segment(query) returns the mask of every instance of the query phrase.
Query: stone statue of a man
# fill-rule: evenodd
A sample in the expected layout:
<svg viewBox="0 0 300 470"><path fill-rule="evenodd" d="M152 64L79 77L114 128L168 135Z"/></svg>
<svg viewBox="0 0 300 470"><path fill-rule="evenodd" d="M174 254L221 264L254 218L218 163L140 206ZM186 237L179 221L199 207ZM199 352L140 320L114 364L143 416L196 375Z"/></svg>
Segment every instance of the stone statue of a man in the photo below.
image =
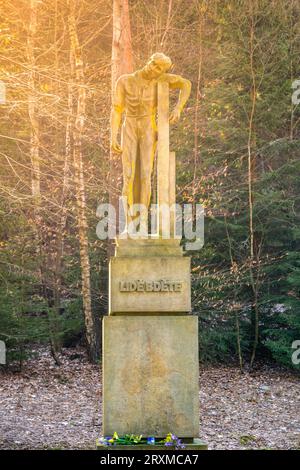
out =
<svg viewBox="0 0 300 470"><path fill-rule="evenodd" d="M170 89L179 89L180 93L176 107L170 114L170 123L177 122L190 94L191 86L190 81L178 75L167 73L172 64L171 59L162 53L154 53L143 68L133 73L120 76L116 84L111 117L111 151L122 154L123 176L123 187L122 196L127 197L127 209L125 213L128 224L128 215L133 204L141 204L140 219L141 223L146 223L151 194L151 178L157 139L156 115L157 107L157 82L161 80L168 82ZM117 137L123 113L125 113L125 119L122 126L121 145L119 145Z"/></svg>

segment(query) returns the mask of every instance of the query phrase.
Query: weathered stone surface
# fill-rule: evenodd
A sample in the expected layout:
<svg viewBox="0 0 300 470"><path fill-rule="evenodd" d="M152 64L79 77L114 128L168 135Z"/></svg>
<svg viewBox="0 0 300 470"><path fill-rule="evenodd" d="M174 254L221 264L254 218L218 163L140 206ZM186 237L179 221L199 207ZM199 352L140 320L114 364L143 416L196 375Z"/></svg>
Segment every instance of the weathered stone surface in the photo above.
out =
<svg viewBox="0 0 300 470"><path fill-rule="evenodd" d="M116 240L116 248L115 257L121 257L125 256L134 257L164 256L162 257L171 256L183 256L183 251L180 245L180 239L163 239L156 236L152 236L151 238L145 239L139 238L141 239L123 239L118 237Z"/></svg>
<svg viewBox="0 0 300 470"><path fill-rule="evenodd" d="M116 431L120 436L129 433L161 437L165 436L168 432L172 432L181 437L194 437L198 436L199 420L198 385L198 324L197 317L189 316L115 316L104 318L103 331L103 431L104 435L111 435Z"/></svg>
<svg viewBox="0 0 300 470"><path fill-rule="evenodd" d="M124 314L137 312L150 313L168 313L189 312L191 308L190 263L190 258L177 256L169 256L165 257L115 257L110 260L109 271L109 314ZM133 286L132 290L127 288L128 284ZM159 290L158 284L162 285ZM151 285L154 286L151 291Z"/></svg>

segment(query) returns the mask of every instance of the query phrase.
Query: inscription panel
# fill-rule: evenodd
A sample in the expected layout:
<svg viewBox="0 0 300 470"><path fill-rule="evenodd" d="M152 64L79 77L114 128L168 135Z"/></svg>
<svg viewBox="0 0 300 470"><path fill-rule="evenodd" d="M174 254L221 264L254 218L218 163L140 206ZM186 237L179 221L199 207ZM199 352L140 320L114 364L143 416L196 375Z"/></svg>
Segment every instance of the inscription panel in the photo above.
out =
<svg viewBox="0 0 300 470"><path fill-rule="evenodd" d="M138 279L140 280L129 281L125 280L126 281L120 281L119 288L120 292L136 292L134 291L141 292L182 292L183 283L180 281L161 280L157 281L147 281Z"/></svg>
<svg viewBox="0 0 300 470"><path fill-rule="evenodd" d="M163 313L185 313L191 311L190 274L190 258L186 257L155 257L115 257L110 260L109 273L109 314L117 314L136 313L140 312L149 314L158 312Z"/></svg>

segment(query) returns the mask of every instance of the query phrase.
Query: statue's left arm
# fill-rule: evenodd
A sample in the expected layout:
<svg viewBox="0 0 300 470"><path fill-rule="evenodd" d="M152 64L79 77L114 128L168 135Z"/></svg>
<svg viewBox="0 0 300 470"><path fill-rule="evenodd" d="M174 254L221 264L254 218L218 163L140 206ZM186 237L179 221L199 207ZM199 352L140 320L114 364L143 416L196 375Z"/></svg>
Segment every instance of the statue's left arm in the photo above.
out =
<svg viewBox="0 0 300 470"><path fill-rule="evenodd" d="M124 75L118 78L116 83L115 92L113 98L113 104L111 112L111 151L118 153L122 153L122 149L117 140L119 128L121 123L122 118L122 114L124 110L125 97L124 84Z"/></svg>
<svg viewBox="0 0 300 470"><path fill-rule="evenodd" d="M190 95L191 89L191 83L189 80L182 77L178 75L172 74L165 74L164 77L169 84L170 89L180 89L178 101L174 109L170 114L170 123L176 123L179 119L182 111Z"/></svg>

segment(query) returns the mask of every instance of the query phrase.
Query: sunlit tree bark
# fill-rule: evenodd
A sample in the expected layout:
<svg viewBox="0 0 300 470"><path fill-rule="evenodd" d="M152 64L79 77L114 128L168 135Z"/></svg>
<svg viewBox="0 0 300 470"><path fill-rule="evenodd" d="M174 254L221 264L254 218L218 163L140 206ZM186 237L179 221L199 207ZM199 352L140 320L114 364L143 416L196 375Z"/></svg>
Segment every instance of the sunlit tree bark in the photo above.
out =
<svg viewBox="0 0 300 470"><path fill-rule="evenodd" d="M82 137L85 126L86 88L84 81L84 67L81 47L78 40L75 14L76 8L76 4L74 0L69 0L69 25L70 45L72 54L70 59L75 61L75 82L77 86L77 107L73 131L73 152L74 174L74 181L76 193L77 211L77 218L79 238L81 267L82 289L83 305L85 321L86 336L89 354L91 360L95 360L97 352L95 324L92 311L91 302L90 262L89 257L88 228L86 212L86 201L82 154Z"/></svg>
<svg viewBox="0 0 300 470"><path fill-rule="evenodd" d="M115 84L119 76L133 71L133 58L130 23L128 0L113 0L113 30L112 47L111 70L111 92L113 96L115 88ZM120 194L121 178L122 173L121 166L120 156L110 152L110 202L115 208L118 216L118 198ZM108 255L112 255L112 247L110 243L108 246Z"/></svg>
<svg viewBox="0 0 300 470"><path fill-rule="evenodd" d="M36 76L36 68L34 48L35 48L35 38L37 26L37 7L38 3L37 0L30 0L30 16L27 41L27 52L29 69L28 78L28 112L31 126L30 149L30 155L32 167L32 194L34 201L36 211L38 211L38 207L40 203L40 173L39 150L39 123L37 115L37 97L35 80Z"/></svg>

